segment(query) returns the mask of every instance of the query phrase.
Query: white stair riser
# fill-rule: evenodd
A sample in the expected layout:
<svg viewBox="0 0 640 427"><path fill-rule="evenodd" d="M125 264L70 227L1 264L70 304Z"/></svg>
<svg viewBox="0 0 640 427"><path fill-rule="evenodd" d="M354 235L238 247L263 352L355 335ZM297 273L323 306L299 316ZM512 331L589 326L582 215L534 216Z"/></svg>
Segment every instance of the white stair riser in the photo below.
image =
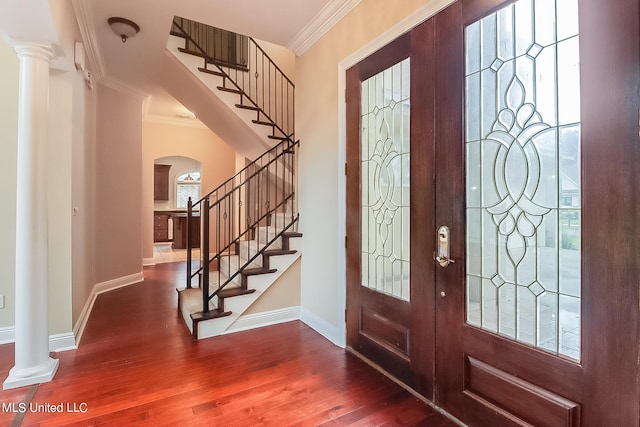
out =
<svg viewBox="0 0 640 427"><path fill-rule="evenodd" d="M302 238L296 237L294 238L289 238L289 248L290 250L294 250L298 252L302 252Z"/></svg>
<svg viewBox="0 0 640 427"><path fill-rule="evenodd" d="M260 275L250 276L247 278L248 288L252 289L256 289L256 291L262 292L268 288L275 280L274 278L278 277L277 271L276 273L271 273Z"/></svg>
<svg viewBox="0 0 640 427"><path fill-rule="evenodd" d="M281 270L286 268L299 256L296 254L292 254L288 255L271 256L269 262L269 268L274 269Z"/></svg>
<svg viewBox="0 0 640 427"><path fill-rule="evenodd" d="M261 292L257 290L251 294L242 295L230 298L225 299L225 310L234 313L243 312L250 305L260 296Z"/></svg>

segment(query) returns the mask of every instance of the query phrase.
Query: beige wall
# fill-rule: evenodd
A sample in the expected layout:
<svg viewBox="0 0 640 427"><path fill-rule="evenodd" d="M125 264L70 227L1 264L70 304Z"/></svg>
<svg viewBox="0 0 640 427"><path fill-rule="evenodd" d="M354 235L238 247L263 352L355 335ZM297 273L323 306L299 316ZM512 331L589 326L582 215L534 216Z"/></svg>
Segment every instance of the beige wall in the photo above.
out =
<svg viewBox="0 0 640 427"><path fill-rule="evenodd" d="M72 132L72 155L73 159L72 172L72 273L73 277L72 314L72 319L75 326L90 296L96 281L96 129L97 90L88 90L83 79L76 78L74 84L74 101L73 108L74 124Z"/></svg>
<svg viewBox="0 0 640 427"><path fill-rule="evenodd" d="M144 122L142 127L143 155L142 161L143 179L143 250L144 258L149 259L153 257L153 212L154 208L153 191L153 165L155 159L170 156L181 156L194 159L201 163L202 183L202 193L208 192L235 174L236 152L213 132L203 127L180 126L166 123Z"/></svg>
<svg viewBox="0 0 640 427"><path fill-rule="evenodd" d="M96 86L98 91L97 113L96 180L96 282L101 283L140 273L142 269L142 156L142 101L100 84Z"/></svg>
<svg viewBox="0 0 640 427"><path fill-rule="evenodd" d="M290 80L295 83L296 79L295 77L296 71L296 56L292 51L285 47L262 40L255 39L257 43Z"/></svg>
<svg viewBox="0 0 640 427"><path fill-rule="evenodd" d="M50 80L49 97L50 101L49 118L48 162L49 168L48 172L49 248L49 334L69 333L72 329L72 231L71 220L72 216L71 203L72 158L73 88L73 74L68 72L57 72L53 71Z"/></svg>
<svg viewBox="0 0 640 427"><path fill-rule="evenodd" d="M300 229L303 233L302 288L301 303L303 308L336 334L341 334L344 326L344 315L341 311L339 301L344 299L344 289L339 286L340 280L344 280L344 271L340 270L340 261L336 255L337 249L344 246L343 236L338 236L339 224L345 219L339 217L339 198L338 177L343 169L339 150L338 67L340 62L373 40L379 35L428 2L424 0L407 0L391 2L387 0L364 0L310 49L298 58L296 73L296 135L300 139L299 180L299 206L301 217ZM335 337L338 342L342 337Z"/></svg>
<svg viewBox="0 0 640 427"><path fill-rule="evenodd" d="M0 269L0 294L5 296L5 308L0 309L0 328L13 326L15 313L14 298L15 271L16 217L15 205L16 199L16 182L18 99L19 62L16 53L0 39L0 183L0 193L2 197L4 209L0 209Z"/></svg>

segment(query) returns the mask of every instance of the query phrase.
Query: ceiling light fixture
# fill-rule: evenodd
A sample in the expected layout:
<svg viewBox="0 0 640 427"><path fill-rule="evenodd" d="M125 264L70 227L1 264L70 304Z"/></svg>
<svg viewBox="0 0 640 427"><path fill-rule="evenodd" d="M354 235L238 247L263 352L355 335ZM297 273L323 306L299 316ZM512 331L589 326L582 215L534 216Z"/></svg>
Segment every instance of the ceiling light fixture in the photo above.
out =
<svg viewBox="0 0 640 427"><path fill-rule="evenodd" d="M112 17L108 19L108 23L115 34L121 37L122 42L125 43L127 39L134 36L140 31L140 27L134 22L130 20L124 18L118 17Z"/></svg>

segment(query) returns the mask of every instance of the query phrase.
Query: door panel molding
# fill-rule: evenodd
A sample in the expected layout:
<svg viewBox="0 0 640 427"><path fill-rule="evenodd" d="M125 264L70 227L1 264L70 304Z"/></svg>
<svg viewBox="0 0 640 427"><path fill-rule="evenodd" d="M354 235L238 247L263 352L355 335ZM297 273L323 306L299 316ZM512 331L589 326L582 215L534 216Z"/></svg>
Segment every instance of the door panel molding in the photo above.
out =
<svg viewBox="0 0 640 427"><path fill-rule="evenodd" d="M580 423L580 408L579 404L549 391L470 356L466 354L465 361L465 380L464 393L480 403L499 411L505 417L523 425L532 425L538 427L578 427Z"/></svg>

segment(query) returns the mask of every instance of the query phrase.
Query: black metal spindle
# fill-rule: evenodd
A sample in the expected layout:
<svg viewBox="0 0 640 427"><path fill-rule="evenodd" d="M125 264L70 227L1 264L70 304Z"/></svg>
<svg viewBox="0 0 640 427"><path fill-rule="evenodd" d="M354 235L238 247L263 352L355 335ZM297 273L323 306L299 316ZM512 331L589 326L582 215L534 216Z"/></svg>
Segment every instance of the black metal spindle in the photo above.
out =
<svg viewBox="0 0 640 427"><path fill-rule="evenodd" d="M220 289L221 279L221 243L220 239L221 231L221 205L219 197L216 198L216 206L217 210L216 215L216 230L217 252L216 250L217 258L217 277L218 279L217 284L218 290ZM219 303L217 304L218 308L219 308ZM217 196L217 191L215 195Z"/></svg>
<svg viewBox="0 0 640 427"><path fill-rule="evenodd" d="M186 241L187 248L186 257L187 281L186 286L187 290L191 288L192 252L191 226L192 218L192 209L193 209L191 197L189 195L187 203L187 218Z"/></svg>
<svg viewBox="0 0 640 427"><path fill-rule="evenodd" d="M210 202L209 197L205 197L201 210L201 216L204 216L203 227L204 227L205 239L203 239L202 245L203 259L205 260L203 268L202 291L203 313L206 314L209 312L209 273L210 269L209 250L209 218Z"/></svg>

